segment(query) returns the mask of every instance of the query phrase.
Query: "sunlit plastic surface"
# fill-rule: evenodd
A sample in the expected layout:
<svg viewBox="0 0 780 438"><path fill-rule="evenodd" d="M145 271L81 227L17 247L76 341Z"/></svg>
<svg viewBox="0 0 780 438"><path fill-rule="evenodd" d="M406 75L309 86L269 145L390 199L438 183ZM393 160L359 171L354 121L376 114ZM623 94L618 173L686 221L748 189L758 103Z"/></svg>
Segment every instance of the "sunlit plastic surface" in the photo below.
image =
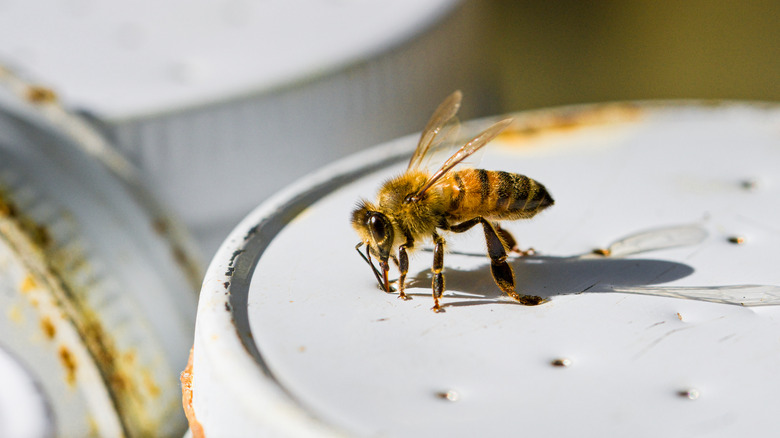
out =
<svg viewBox="0 0 780 438"><path fill-rule="evenodd" d="M446 286L442 315L431 312L431 251L424 246L412 256L407 291L414 299L405 302L378 289L373 273L353 250L358 239L348 221L357 198L371 198L384 180L403 171L417 139L410 137L351 158L308 178L259 207L232 234L213 261L202 292L195 340L194 409L206 430L286 429L293 420L319 426L301 433L362 436L631 436L764 435L776 432L774 416L780 406L775 365L780 359L780 307L775 306L780 273L776 268L776 250L780 245L780 179L780 111L776 107L738 104L617 104L518 114L514 126L488 146L481 167L522 173L545 184L557 203L532 220L504 223L524 248L534 247L535 255L511 258L519 292L550 298L546 304L526 308L503 296L492 280L482 232L447 237L449 251L444 257ZM488 127L490 120L466 125L465 135ZM272 418L274 408L288 414Z"/></svg>

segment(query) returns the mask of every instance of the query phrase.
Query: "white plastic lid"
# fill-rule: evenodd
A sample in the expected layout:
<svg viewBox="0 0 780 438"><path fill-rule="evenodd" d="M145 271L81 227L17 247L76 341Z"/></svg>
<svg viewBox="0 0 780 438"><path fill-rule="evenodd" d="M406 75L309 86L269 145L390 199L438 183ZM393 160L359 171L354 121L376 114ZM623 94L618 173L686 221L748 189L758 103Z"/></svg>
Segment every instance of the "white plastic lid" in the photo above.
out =
<svg viewBox="0 0 780 438"><path fill-rule="evenodd" d="M0 385L3 389L0 393L0 436L8 438L22 438L45 437L53 435L54 429L53 420L49 404L39 384L20 361L0 347Z"/></svg>
<svg viewBox="0 0 780 438"><path fill-rule="evenodd" d="M501 295L492 280L480 230L451 237L445 260L445 314L431 313L430 250L419 250L412 259L407 290L414 300L402 301L379 290L372 272L354 250L358 240L348 220L357 199L372 198L384 180L403 171L417 138L408 137L332 165L264 203L236 228L211 263L200 298L193 364L193 408L207 435L263 430L282 436L350 435L355 436L626 436L765 435L774 433L778 403L775 366L780 360L780 273L775 252L780 245L780 179L780 108L753 104L664 103L588 106L519 114L511 128L487 147L481 167L523 173L545 184L557 203L531 221L504 222L523 247L534 247L538 255L511 259L520 292L548 297L549 303L526 308ZM484 120L467 124L465 131L472 134L490 123Z"/></svg>

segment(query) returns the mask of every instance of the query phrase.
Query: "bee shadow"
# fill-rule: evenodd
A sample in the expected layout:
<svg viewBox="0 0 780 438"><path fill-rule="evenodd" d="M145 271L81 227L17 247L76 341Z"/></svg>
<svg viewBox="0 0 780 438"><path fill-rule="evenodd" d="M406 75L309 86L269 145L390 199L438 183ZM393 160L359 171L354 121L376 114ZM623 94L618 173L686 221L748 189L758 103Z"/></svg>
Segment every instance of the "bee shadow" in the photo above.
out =
<svg viewBox="0 0 780 438"><path fill-rule="evenodd" d="M583 293L600 293L613 292L612 286L644 286L669 282L688 276L694 272L693 268L685 264L669 261L649 259L625 259L539 256L527 256L508 260L515 273L517 293L540 296L544 298ZM504 294L493 281L489 261L484 255L479 255L486 258L486 263L474 270L463 270L445 267L444 273L446 285L443 307L451 307L498 303L522 305L510 299L498 301ZM408 276L407 287L430 289L431 285L430 269ZM410 295L430 296L430 293L419 293L410 290ZM453 302L451 298L459 298L463 300Z"/></svg>

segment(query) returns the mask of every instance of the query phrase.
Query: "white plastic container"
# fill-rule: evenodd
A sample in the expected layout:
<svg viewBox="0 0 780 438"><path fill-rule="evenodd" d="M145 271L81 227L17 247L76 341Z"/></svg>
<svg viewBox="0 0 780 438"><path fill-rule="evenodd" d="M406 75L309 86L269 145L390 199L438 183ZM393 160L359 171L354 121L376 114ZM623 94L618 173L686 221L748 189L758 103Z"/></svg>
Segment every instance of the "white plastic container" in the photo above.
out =
<svg viewBox="0 0 780 438"><path fill-rule="evenodd" d="M52 85L69 105L95 115L115 142L120 151L147 174L158 195L186 221L210 255L236 223L262 200L298 178L339 157L419 129L418 122L449 91L459 87L472 96L472 105L464 114L467 118L496 112L496 86L481 38L489 31L484 2L448 0L356 1L164 1L130 2L7 3L0 6L0 61L24 70Z"/></svg>
<svg viewBox="0 0 780 438"><path fill-rule="evenodd" d="M0 393L0 436L7 437L42 437L53 436L54 427L50 404L42 392L40 385L29 372L24 365L6 351L0 347L0 383L3 389Z"/></svg>
<svg viewBox="0 0 780 438"><path fill-rule="evenodd" d="M523 173L545 184L557 203L531 221L504 222L523 247L535 247L537 255L511 259L521 292L549 297L549 303L527 308L503 297L492 280L480 230L450 238L445 264L444 314L431 313L430 250L422 250L412 257L407 291L414 299L405 302L379 290L372 272L354 251L358 239L348 221L357 198L372 198L383 181L403 171L417 139L406 137L353 156L300 181L259 206L229 235L210 265L200 297L191 370L192 412L205 436L438 436L459 437L482 436L765 436L775 433L780 383L775 368L780 359L780 273L777 269L780 214L780 107L740 103L672 102L584 106L517 114L513 125L487 147L481 167ZM464 136L488 126L490 119L467 123Z"/></svg>
<svg viewBox="0 0 780 438"><path fill-rule="evenodd" d="M182 412L178 375L186 361L193 330L200 267L193 252L193 243L141 184L139 175L107 143L80 118L63 110L52 91L30 85L5 70L0 70L0 310L0 370L3 392L0 402L0 434L4 437L55 436L180 436L187 428Z"/></svg>

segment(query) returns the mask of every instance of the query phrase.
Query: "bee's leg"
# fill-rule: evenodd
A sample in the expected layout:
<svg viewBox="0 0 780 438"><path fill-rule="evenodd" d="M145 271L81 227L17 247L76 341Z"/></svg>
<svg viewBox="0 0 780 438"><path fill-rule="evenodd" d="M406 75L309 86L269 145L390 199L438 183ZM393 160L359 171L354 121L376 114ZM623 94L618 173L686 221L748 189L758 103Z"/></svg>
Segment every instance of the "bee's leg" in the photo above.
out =
<svg viewBox="0 0 780 438"><path fill-rule="evenodd" d="M433 238L435 245L432 269L433 277L432 285L434 304L432 310L435 312L442 312L445 310L440 306L439 301L443 293L445 285L443 274L444 239L435 232L433 234Z"/></svg>
<svg viewBox="0 0 780 438"><path fill-rule="evenodd" d="M486 220L482 218L477 218L482 223L485 235L487 245L488 255L491 261L491 270L494 280L502 291L524 305L538 305L545 301L542 297L518 294L515 289L515 284L514 275L510 265L506 262L507 254L504 244L498 233L492 225Z"/></svg>
<svg viewBox="0 0 780 438"><path fill-rule="evenodd" d="M501 239L504 243L505 248L510 252L515 252L522 256L532 255L535 254L535 250L532 247L527 250L521 250L516 240L513 236L508 230L502 228L498 222L492 224Z"/></svg>
<svg viewBox="0 0 780 438"><path fill-rule="evenodd" d="M408 257L406 249L406 245L399 245L398 254L398 266L400 274L398 282L399 294L399 298L405 300L409 300L412 298L405 294L405 279L408 272L408 265L409 267Z"/></svg>
<svg viewBox="0 0 780 438"><path fill-rule="evenodd" d="M494 228L503 242L505 247L507 251L514 251L518 250L518 246L516 240L511 233L507 230L502 228L499 223L493 222L492 224Z"/></svg>
<svg viewBox="0 0 780 438"><path fill-rule="evenodd" d="M505 241L499 235L499 233L490 222L481 217L477 217L455 225L450 225L446 227L449 231L458 232L463 232L471 228L478 223L482 224L485 235L488 253L491 263L491 270L494 280L502 291L517 301L525 305L538 305L545 301L542 297L518 294L515 289L515 285L514 274L510 265L506 262L507 256L507 249L505 246Z"/></svg>

